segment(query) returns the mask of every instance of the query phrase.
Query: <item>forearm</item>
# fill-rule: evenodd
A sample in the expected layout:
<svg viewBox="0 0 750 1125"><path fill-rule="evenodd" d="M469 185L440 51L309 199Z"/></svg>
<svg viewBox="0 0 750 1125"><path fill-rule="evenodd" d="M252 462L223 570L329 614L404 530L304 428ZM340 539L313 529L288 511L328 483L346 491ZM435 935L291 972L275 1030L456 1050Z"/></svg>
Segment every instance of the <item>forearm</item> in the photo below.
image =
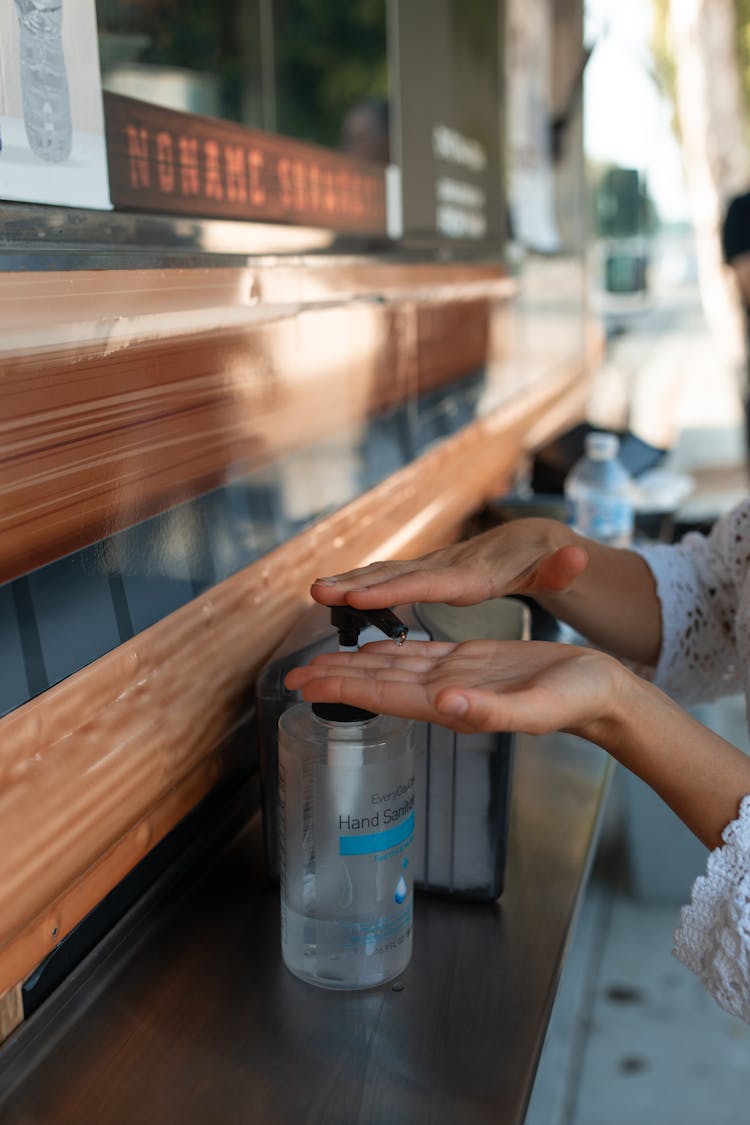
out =
<svg viewBox="0 0 750 1125"><path fill-rule="evenodd" d="M616 705L608 716L577 731L601 746L654 790L698 838L711 850L721 844L721 833L737 815L742 798L750 793L750 757L702 725L656 688L628 672Z"/></svg>
<svg viewBox="0 0 750 1125"><path fill-rule="evenodd" d="M570 625L594 644L621 657L646 666L655 666L660 653L662 636L660 606L652 573L646 562L633 551L605 546L570 533L574 541L585 549L590 559L586 568L567 591L545 592L534 595L540 604L555 616Z"/></svg>

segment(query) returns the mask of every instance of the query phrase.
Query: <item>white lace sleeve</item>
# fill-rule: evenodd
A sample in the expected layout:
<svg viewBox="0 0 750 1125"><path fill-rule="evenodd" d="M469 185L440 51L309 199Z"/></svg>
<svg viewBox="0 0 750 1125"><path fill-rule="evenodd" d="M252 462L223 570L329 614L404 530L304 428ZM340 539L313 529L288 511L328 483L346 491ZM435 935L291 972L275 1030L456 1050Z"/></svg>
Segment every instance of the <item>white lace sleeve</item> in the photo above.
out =
<svg viewBox="0 0 750 1125"><path fill-rule="evenodd" d="M699 877L694 884L690 904L682 909L680 923L675 933L673 952L678 959L700 977L719 1005L735 1016L750 1023L750 795L742 800L738 817L722 833L724 844L709 855L706 876Z"/></svg>
<svg viewBox="0 0 750 1125"><path fill-rule="evenodd" d="M709 537L690 532L677 545L649 544L636 547L654 574L662 616L662 647L658 666L649 674L658 687L684 704L704 702L740 690L744 683L750 637L748 630L748 597L744 592L750 567L750 501L745 501L716 523Z"/></svg>

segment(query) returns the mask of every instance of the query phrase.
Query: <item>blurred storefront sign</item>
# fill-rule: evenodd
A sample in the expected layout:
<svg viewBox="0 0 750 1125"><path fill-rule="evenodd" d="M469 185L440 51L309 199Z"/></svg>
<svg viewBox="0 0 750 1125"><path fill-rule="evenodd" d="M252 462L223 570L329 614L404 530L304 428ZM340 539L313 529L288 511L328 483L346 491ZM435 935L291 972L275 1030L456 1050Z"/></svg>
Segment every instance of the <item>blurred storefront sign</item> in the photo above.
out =
<svg viewBox="0 0 750 1125"><path fill-rule="evenodd" d="M397 111L394 126L395 157L402 170L403 236L411 242L460 241L500 244L505 228L501 159L502 113L500 86L501 35L498 0L407 0L392 0L389 11L392 48L392 83ZM425 29L429 27L429 50L425 50Z"/></svg>
<svg viewBox="0 0 750 1125"><path fill-rule="evenodd" d="M285 222L374 235L386 235L385 168L325 148L213 118L184 113L105 92L107 143L112 200L116 207L223 218Z"/></svg>

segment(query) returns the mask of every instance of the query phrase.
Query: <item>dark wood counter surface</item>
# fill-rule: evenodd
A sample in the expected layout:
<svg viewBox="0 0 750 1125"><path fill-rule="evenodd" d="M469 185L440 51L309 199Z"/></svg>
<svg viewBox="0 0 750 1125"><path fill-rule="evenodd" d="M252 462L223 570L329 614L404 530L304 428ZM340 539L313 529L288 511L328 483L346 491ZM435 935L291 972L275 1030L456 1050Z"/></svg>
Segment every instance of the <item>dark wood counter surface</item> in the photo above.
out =
<svg viewBox="0 0 750 1125"><path fill-rule="evenodd" d="M414 956L410 968L394 983L361 993L331 993L303 984L285 970L280 959L278 892L263 877L259 817L179 889L123 923L108 941L107 953L94 956L9 1040L0 1056L0 1121L5 1125L331 1125L512 1125L523 1121L566 949L594 850L611 766L606 754L582 740L558 735L541 738L519 737L515 767L506 890L496 906L454 903L420 896L416 903Z"/></svg>

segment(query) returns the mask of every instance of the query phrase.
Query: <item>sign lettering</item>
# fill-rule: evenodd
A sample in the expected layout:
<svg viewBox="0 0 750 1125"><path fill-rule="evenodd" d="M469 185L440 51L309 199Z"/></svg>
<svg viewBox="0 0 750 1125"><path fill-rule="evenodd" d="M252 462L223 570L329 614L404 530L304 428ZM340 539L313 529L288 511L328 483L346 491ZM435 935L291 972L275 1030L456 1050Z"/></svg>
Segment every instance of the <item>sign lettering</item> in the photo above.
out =
<svg viewBox="0 0 750 1125"><path fill-rule="evenodd" d="M210 217L283 222L370 234L386 234L385 169L324 148L226 122L186 114L109 93L104 94L111 197L115 206Z"/></svg>

